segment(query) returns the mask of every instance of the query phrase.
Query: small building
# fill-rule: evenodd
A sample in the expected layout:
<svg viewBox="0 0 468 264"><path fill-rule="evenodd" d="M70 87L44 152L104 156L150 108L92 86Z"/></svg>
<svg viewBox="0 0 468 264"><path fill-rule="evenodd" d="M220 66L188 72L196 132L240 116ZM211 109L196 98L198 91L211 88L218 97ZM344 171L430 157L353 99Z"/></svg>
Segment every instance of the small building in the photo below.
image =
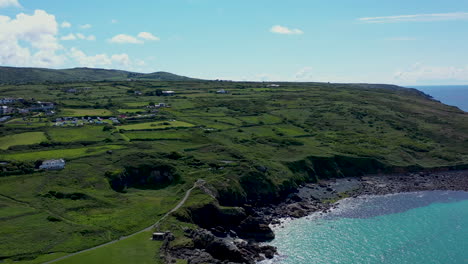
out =
<svg viewBox="0 0 468 264"><path fill-rule="evenodd" d="M120 124L120 122L117 118L113 117L110 117L109 120L111 120L113 124Z"/></svg>
<svg viewBox="0 0 468 264"><path fill-rule="evenodd" d="M175 92L173 91L162 91L162 95L165 96L171 96L175 95Z"/></svg>
<svg viewBox="0 0 468 264"><path fill-rule="evenodd" d="M5 122L9 120L10 118L11 120L11 116L5 116L0 118L0 122Z"/></svg>
<svg viewBox="0 0 468 264"><path fill-rule="evenodd" d="M46 111L53 110L55 107L54 103L48 102L44 102L38 101L37 104L27 109L30 111Z"/></svg>
<svg viewBox="0 0 468 264"><path fill-rule="evenodd" d="M47 160L42 163L43 164L39 166L39 169L52 170L61 170L65 168L65 165L66 163L64 159L60 159L56 160Z"/></svg>
<svg viewBox="0 0 468 264"><path fill-rule="evenodd" d="M160 232L156 232L152 234L152 240L155 241L161 241L165 240L166 236L167 236L167 232L165 233Z"/></svg>
<svg viewBox="0 0 468 264"><path fill-rule="evenodd" d="M134 94L138 96L141 96L143 93L140 91L134 91Z"/></svg>
<svg viewBox="0 0 468 264"><path fill-rule="evenodd" d="M276 84L268 84L267 87L280 87L280 85Z"/></svg>
<svg viewBox="0 0 468 264"><path fill-rule="evenodd" d="M13 108L6 106L0 106L0 114L2 115L11 113L13 110Z"/></svg>
<svg viewBox="0 0 468 264"><path fill-rule="evenodd" d="M68 93L78 93L78 90L75 88L71 88L65 91Z"/></svg>
<svg viewBox="0 0 468 264"><path fill-rule="evenodd" d="M215 93L220 94L228 94L229 92L223 89L219 90Z"/></svg>
<svg viewBox="0 0 468 264"><path fill-rule="evenodd" d="M0 104L11 104L17 102L17 99L13 98L1 98L0 100Z"/></svg>

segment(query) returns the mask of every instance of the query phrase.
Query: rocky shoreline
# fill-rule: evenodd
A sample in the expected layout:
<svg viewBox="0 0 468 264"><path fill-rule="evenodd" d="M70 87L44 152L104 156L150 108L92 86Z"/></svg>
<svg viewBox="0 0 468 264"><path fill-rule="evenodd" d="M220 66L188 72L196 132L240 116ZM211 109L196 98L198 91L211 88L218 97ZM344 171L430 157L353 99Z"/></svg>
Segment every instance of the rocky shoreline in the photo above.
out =
<svg viewBox="0 0 468 264"><path fill-rule="evenodd" d="M288 195L281 203L258 207L246 205L242 208L243 220L237 225L222 225L204 229L193 230L189 229L185 230L185 236L194 242L190 247L173 248L166 246L161 251L161 256L166 263L172 263L176 259L186 259L189 264L207 263L212 264L229 264L242 263L253 264L266 259L272 259L277 252L275 247L265 246L259 243L271 240L275 237L270 225L280 225L283 218L300 218L315 212L321 212L325 213L337 205L340 199L365 195L382 195L394 193L407 192L439 190L468 191L468 170L460 170L458 171L445 171L382 175L368 175L360 177L342 178L321 181L317 183L310 183L299 187L297 191ZM168 245L169 241L164 242Z"/></svg>

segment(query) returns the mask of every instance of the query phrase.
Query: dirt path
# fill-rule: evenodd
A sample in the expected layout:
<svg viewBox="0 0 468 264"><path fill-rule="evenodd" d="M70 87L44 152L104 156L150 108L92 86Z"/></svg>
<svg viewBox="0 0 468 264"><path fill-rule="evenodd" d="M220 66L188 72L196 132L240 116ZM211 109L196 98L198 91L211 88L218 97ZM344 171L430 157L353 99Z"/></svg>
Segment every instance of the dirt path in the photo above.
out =
<svg viewBox="0 0 468 264"><path fill-rule="evenodd" d="M82 253L87 252L98 249L99 248L107 246L128 238L132 237L141 233L146 232L151 230L155 227L172 213L176 211L181 207L182 207L187 200L190 195L192 190L204 184L206 182L202 180L198 180L190 189L186 191L185 195L181 201L172 209L168 212L154 224L144 229L129 235L118 238L120 239L115 240L87 249L66 255L48 262L44 262L43 264L45 264L54 263L62 260Z"/></svg>

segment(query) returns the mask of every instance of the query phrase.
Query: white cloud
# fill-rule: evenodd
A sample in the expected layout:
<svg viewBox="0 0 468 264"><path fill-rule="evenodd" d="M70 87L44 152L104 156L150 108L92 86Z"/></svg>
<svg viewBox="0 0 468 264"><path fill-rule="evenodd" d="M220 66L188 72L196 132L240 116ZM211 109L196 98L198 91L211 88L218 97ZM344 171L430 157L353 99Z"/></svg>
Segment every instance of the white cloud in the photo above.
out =
<svg viewBox="0 0 468 264"><path fill-rule="evenodd" d="M57 38L58 30L58 24L54 16L42 10L36 10L31 16L23 13L18 14L14 19L6 16L0 16L0 65L23 66L29 66L46 67L61 64L66 59L62 56L56 53L63 48L59 43Z"/></svg>
<svg viewBox="0 0 468 264"><path fill-rule="evenodd" d="M270 32L278 34L296 35L300 35L304 33L302 30L298 29L291 29L287 27L278 25L274 25L270 30Z"/></svg>
<svg viewBox="0 0 468 264"><path fill-rule="evenodd" d="M92 25L90 24L83 24L85 25L80 25L80 28L83 29L88 29L92 27Z"/></svg>
<svg viewBox="0 0 468 264"><path fill-rule="evenodd" d="M78 38L72 33L69 34L65 36L62 36L60 39L64 41L76 40Z"/></svg>
<svg viewBox="0 0 468 264"><path fill-rule="evenodd" d="M152 41L159 41L160 39L160 38L155 36L151 33L147 32L140 32L138 35L139 38Z"/></svg>
<svg viewBox="0 0 468 264"><path fill-rule="evenodd" d="M442 21L466 20L468 20L468 12L455 12L451 13L445 13L425 14L403 15L390 16L372 17L366 17L357 19L362 22L369 23L384 23L407 22L419 22Z"/></svg>
<svg viewBox="0 0 468 264"><path fill-rule="evenodd" d="M399 70L394 73L394 79L400 83L414 83L429 82L433 81L440 82L442 81L447 82L464 82L468 81L468 65L463 67L445 66L435 66L425 65L421 63L416 63L407 69Z"/></svg>
<svg viewBox="0 0 468 264"><path fill-rule="evenodd" d="M70 23L66 21L65 21L61 23L60 27L63 28L70 28L72 26L71 23Z"/></svg>
<svg viewBox="0 0 468 264"><path fill-rule="evenodd" d="M132 36L124 34L120 34L115 36L109 40L112 43L117 43L122 44L126 43L133 44L143 44L144 42Z"/></svg>
<svg viewBox="0 0 468 264"><path fill-rule="evenodd" d="M313 68L311 67L305 67L296 72L296 73L294 77L294 81L311 81L313 77Z"/></svg>
<svg viewBox="0 0 468 264"><path fill-rule="evenodd" d="M126 67L130 66L131 62L131 61L128 55L126 54L114 54L116 55L112 55L111 58L112 61L118 64Z"/></svg>
<svg viewBox="0 0 468 264"><path fill-rule="evenodd" d="M124 53L122 54L115 54L111 55L105 54L99 54L92 56L87 55L82 51L76 48L71 48L69 52L69 56L74 60L81 66L86 67L104 67L106 68L113 67L129 69L133 69L135 65L136 66L142 66L145 64L143 61L139 60L134 61L130 59L129 55Z"/></svg>
<svg viewBox="0 0 468 264"><path fill-rule="evenodd" d="M0 0L0 8L11 7L9 6L17 7L21 7L20 2L19 4L18 0Z"/></svg>
<svg viewBox="0 0 468 264"><path fill-rule="evenodd" d="M75 34L71 33L65 36L62 36L60 39L64 41L77 40L77 39L82 40L95 41L96 39L97 38L93 35L89 35L87 36L81 33L77 33Z"/></svg>
<svg viewBox="0 0 468 264"><path fill-rule="evenodd" d="M117 24L119 21L116 19L112 19L111 22L113 24Z"/></svg>

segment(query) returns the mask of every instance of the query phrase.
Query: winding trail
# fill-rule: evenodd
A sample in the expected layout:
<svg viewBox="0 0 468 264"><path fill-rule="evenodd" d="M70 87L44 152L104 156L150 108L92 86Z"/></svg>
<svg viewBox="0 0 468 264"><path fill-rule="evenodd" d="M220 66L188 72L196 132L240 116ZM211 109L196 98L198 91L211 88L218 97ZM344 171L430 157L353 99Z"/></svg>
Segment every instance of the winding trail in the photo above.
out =
<svg viewBox="0 0 468 264"><path fill-rule="evenodd" d="M181 201L172 209L169 211L161 218L155 223L150 226L146 228L129 235L120 237L120 238L100 245L87 249L66 255L56 259L42 263L45 264L54 263L76 255L87 252L91 251L107 246L118 242L128 238L132 237L141 233L146 232L151 230L157 226L166 218L172 213L176 211L185 204L193 189L194 189L205 184L205 181L199 179L190 189L186 191L185 195Z"/></svg>

